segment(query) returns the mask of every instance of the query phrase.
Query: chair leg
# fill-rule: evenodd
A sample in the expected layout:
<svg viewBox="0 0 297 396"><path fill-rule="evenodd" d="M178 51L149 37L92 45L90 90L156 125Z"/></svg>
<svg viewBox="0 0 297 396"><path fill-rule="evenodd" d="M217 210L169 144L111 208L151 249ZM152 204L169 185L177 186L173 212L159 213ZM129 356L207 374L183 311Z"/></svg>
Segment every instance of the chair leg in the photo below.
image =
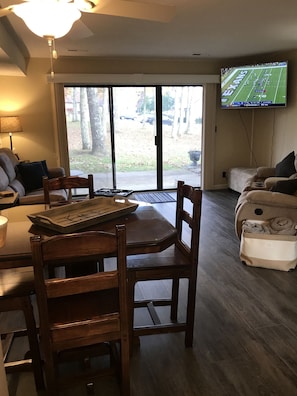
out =
<svg viewBox="0 0 297 396"><path fill-rule="evenodd" d="M44 389L44 381L43 376L42 361L40 355L39 345L38 340L38 335L36 327L36 324L33 311L33 307L31 303L30 296L23 298L23 310L25 318L27 330L28 339L31 353L32 363L35 381L36 387L38 389Z"/></svg>
<svg viewBox="0 0 297 396"><path fill-rule="evenodd" d="M196 279L197 278L193 279L189 279L188 289L187 314L186 323L185 342L185 346L188 347L192 347L193 343L193 337L194 325L195 313L196 291Z"/></svg>
<svg viewBox="0 0 297 396"><path fill-rule="evenodd" d="M129 348L129 340L123 340L121 343L121 392L122 396L130 396L130 354L131 352Z"/></svg>
<svg viewBox="0 0 297 396"><path fill-rule="evenodd" d="M172 283L172 295L171 312L171 316L170 314L171 321L176 322L177 320L178 303L179 291L179 279L177 278L173 278Z"/></svg>
<svg viewBox="0 0 297 396"><path fill-rule="evenodd" d="M45 361L44 366L45 375L46 383L46 395L51 396L58 396L59 394L58 374L57 371L52 353L49 350L48 354L45 350L44 353L44 357Z"/></svg>
<svg viewBox="0 0 297 396"><path fill-rule="evenodd" d="M134 309L135 289L135 278L133 273L128 273L127 293L128 295L127 299L128 301L128 313L129 327L130 347L130 355L132 355L133 351L133 337L134 317Z"/></svg>

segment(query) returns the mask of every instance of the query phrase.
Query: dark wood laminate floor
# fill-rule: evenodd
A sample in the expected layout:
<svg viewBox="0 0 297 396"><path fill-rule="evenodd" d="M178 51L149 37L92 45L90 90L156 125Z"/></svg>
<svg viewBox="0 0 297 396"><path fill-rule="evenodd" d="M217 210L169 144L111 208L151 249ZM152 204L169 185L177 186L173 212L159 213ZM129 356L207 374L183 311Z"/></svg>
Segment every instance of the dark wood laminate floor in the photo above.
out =
<svg viewBox="0 0 297 396"><path fill-rule="evenodd" d="M247 267L239 261L239 242L234 233L234 209L238 194L225 190L223 191L204 192L203 199L197 298L194 343L193 349L184 349L184 334L176 334L149 336L141 338L140 346L136 348L132 359L131 376L131 395L137 396L297 396L297 271L285 272ZM29 373L9 378L11 395L35 396L32 374ZM113 396L120 394L115 380L108 380L96 383L96 395ZM174 218L175 203L155 204L162 214L173 222ZM137 286L137 292L142 294L151 293L154 287L168 292L168 284L164 281L158 285ZM86 391L82 388L65 392L60 395L84 395ZM5 325L2 315L1 326ZM11 320L6 318L6 325Z"/></svg>

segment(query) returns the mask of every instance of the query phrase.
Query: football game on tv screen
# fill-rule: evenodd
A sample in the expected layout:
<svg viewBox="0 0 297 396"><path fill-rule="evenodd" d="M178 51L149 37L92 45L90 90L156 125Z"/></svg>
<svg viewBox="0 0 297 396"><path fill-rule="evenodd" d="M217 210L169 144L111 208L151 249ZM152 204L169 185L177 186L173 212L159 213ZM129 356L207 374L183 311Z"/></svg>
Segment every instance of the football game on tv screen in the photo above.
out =
<svg viewBox="0 0 297 396"><path fill-rule="evenodd" d="M286 61L275 62L252 65L223 68L221 70L221 106L223 109L236 108L254 108L285 107L287 104L287 75L288 65Z"/></svg>

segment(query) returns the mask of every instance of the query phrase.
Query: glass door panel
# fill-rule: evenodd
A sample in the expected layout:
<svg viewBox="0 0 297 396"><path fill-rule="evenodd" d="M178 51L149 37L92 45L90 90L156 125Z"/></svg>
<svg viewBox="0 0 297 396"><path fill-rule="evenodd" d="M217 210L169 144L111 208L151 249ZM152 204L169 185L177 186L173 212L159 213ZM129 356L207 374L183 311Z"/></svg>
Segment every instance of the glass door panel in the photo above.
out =
<svg viewBox="0 0 297 396"><path fill-rule="evenodd" d="M201 153L202 131L202 109L203 87L199 86L176 86L174 87L162 87L162 103L163 157L163 188L168 189L175 188L178 180L182 180L196 187L200 187L201 183Z"/></svg>
<svg viewBox="0 0 297 396"><path fill-rule="evenodd" d="M156 182L157 168L155 139L156 131L155 108L155 88L151 87L113 87L114 125L115 152L116 164L116 182L117 188L123 189L144 190L149 190L156 189Z"/></svg>
<svg viewBox="0 0 297 396"><path fill-rule="evenodd" d="M103 187L113 188L112 167L112 151L110 135L109 102L109 95L108 88L96 87L65 87L65 104L68 147L70 170L70 175L86 175L92 173L94 176L94 186L95 190Z"/></svg>

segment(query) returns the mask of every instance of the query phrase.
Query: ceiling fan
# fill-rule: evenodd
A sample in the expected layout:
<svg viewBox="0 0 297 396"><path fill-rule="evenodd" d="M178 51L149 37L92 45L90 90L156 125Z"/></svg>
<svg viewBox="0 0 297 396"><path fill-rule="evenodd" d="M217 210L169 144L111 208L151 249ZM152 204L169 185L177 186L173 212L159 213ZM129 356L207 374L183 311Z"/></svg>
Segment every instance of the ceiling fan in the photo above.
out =
<svg viewBox="0 0 297 396"><path fill-rule="evenodd" d="M51 74L53 77L53 59L57 59L57 53L55 47L55 39L63 37L70 32L75 21L79 20L82 12L138 19L161 22L169 22L173 17L175 13L175 7L160 4L126 0L22 0L16 0L17 4L11 5L4 8L0 8L0 17L7 16L13 13L22 19L30 30L38 36L46 39L50 50L51 68Z"/></svg>
<svg viewBox="0 0 297 396"><path fill-rule="evenodd" d="M68 30L64 35L68 33L71 28L73 23L81 17L81 12L131 18L147 20L159 22L168 22L175 16L175 7L161 4L126 0L25 0L17 4L0 9L0 17L13 13L22 18L31 31L32 30L28 25L27 20L37 18L42 14L46 15L45 19L57 22L61 14L63 14L63 22L66 23L65 19L71 14L73 22ZM51 19L49 14L53 14L56 19Z"/></svg>

